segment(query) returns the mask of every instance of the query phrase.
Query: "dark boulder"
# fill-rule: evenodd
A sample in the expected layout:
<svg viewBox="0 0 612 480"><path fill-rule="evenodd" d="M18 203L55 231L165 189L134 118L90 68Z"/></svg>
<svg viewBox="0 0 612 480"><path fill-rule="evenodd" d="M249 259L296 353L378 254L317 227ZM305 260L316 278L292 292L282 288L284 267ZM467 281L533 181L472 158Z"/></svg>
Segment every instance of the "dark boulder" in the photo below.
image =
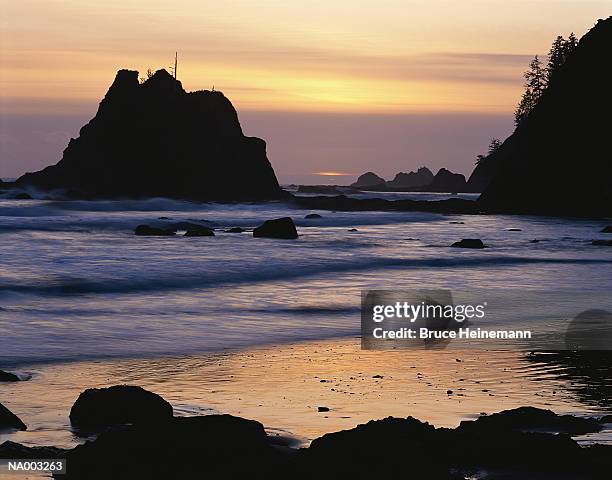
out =
<svg viewBox="0 0 612 480"><path fill-rule="evenodd" d="M294 222L290 217L284 217L278 219L268 220L258 227L253 230L253 237L261 237L285 239L294 239L299 237Z"/></svg>
<svg viewBox="0 0 612 480"><path fill-rule="evenodd" d="M402 419L389 417L383 420L371 421L364 425L360 425L352 429L328 434L313 440L309 448L300 451L298 457L299 470L307 473L306 478L322 478L326 479L349 478L419 478L435 480L448 480L454 478L449 472L449 468L429 442L434 440L436 434L435 427L412 418Z"/></svg>
<svg viewBox="0 0 612 480"><path fill-rule="evenodd" d="M13 197L13 199L22 200L30 200L33 198L28 193L22 192L17 194Z"/></svg>
<svg viewBox="0 0 612 480"><path fill-rule="evenodd" d="M138 225L134 231L135 235L142 236L170 236L175 235L175 229L167 229L149 226L150 225Z"/></svg>
<svg viewBox="0 0 612 480"><path fill-rule="evenodd" d="M0 445L0 459L44 459L63 458L68 451L69 450L54 447L42 446L30 447L11 441L6 441Z"/></svg>
<svg viewBox="0 0 612 480"><path fill-rule="evenodd" d="M323 217L319 214L313 213L309 214L308 214L303 218L308 219L320 219Z"/></svg>
<svg viewBox="0 0 612 480"><path fill-rule="evenodd" d="M20 381L20 378L16 375L12 373L1 370L0 371L0 382L13 382Z"/></svg>
<svg viewBox="0 0 612 480"><path fill-rule="evenodd" d="M612 246L612 240L599 240L597 239L592 241L592 245L597 246Z"/></svg>
<svg viewBox="0 0 612 480"><path fill-rule="evenodd" d="M551 77L548 86L535 107L497 151L487 158L490 179L479 200L482 208L488 212L574 216L612 216L612 163L610 159L609 124L606 120L612 110L612 90L609 85L612 72L611 46L612 42L612 17L600 21L580 39L578 45Z"/></svg>
<svg viewBox="0 0 612 480"><path fill-rule="evenodd" d="M325 406L319 406L317 409L318 412L329 412L330 410L330 408Z"/></svg>
<svg viewBox="0 0 612 480"><path fill-rule="evenodd" d="M386 181L382 178L372 172L368 172L358 177L357 181L350 185L351 187L355 188L359 188L363 187L372 188L377 187L386 188Z"/></svg>
<svg viewBox="0 0 612 480"><path fill-rule="evenodd" d="M14 414L10 410L0 403L0 430L6 429L27 430L27 426Z"/></svg>
<svg viewBox="0 0 612 480"><path fill-rule="evenodd" d="M547 431L553 433L563 433L571 435L582 435L601 431L602 427L597 418L584 418L567 415L559 415L549 410L532 407L521 407L479 417L474 421L463 421L458 428L458 432L483 433L489 431L507 432L512 430L517 431Z"/></svg>
<svg viewBox="0 0 612 480"><path fill-rule="evenodd" d="M67 454L67 475L58 478L95 480L100 479L131 480L136 478L159 479L205 478L216 479L262 478L277 479L293 477L287 469L289 455L270 445L263 426L257 422L227 415L211 415L207 416L175 418L163 423L133 425L104 432L96 440L77 447Z"/></svg>
<svg viewBox="0 0 612 480"><path fill-rule="evenodd" d="M213 230L209 228L205 227L200 227L197 229L187 230L184 236L189 237L211 236L215 235Z"/></svg>
<svg viewBox="0 0 612 480"><path fill-rule="evenodd" d="M451 245L451 247L463 248L480 249L486 248L486 245L483 244L482 240L478 239L463 239L460 241L456 242Z"/></svg>
<svg viewBox="0 0 612 480"><path fill-rule="evenodd" d="M30 185L47 190L58 188L77 191L79 196L95 197L167 197L200 200L254 200L278 199L284 196L266 154L265 140L244 136L236 111L228 98L217 90L186 92L181 83L165 70L160 70L140 84L137 71L120 70L99 107L95 117L80 130L78 138L70 140L59 163L34 173L27 173L16 181L19 186Z"/></svg>
<svg viewBox="0 0 612 480"><path fill-rule="evenodd" d="M84 430L98 430L112 425L150 423L158 423L170 420L173 415L173 407L160 396L137 386L120 385L106 388L99 388L88 389L81 393L72 407L69 415L72 426Z"/></svg>
<svg viewBox="0 0 612 480"><path fill-rule="evenodd" d="M246 231L243 228L239 227L231 227L233 228L226 229L225 232L228 233L242 233Z"/></svg>

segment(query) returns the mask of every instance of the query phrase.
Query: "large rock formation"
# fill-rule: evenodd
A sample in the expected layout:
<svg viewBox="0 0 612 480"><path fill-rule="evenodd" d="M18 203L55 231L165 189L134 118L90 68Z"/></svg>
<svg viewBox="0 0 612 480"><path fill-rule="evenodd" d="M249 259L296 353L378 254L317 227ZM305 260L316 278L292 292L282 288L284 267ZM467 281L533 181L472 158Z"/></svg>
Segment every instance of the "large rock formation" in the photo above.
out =
<svg viewBox="0 0 612 480"><path fill-rule="evenodd" d="M482 182L488 185L481 196L480 203L488 211L497 212L590 216L612 214L612 162L609 115L612 110L612 90L610 86L612 75L612 17L599 21L581 40L566 62L555 71L546 91L530 114L496 152L487 159L485 164L474 171L472 183Z"/></svg>
<svg viewBox="0 0 612 480"><path fill-rule="evenodd" d="M428 191L441 192L447 192L451 193L456 192L463 192L467 191L467 187L465 177L461 174L451 172L445 168L441 168L435 176L431 183L428 187Z"/></svg>
<svg viewBox="0 0 612 480"><path fill-rule="evenodd" d="M367 172L362 175L358 177L357 181L350 185L350 186L355 188L366 187L370 188L378 186L384 188L386 183L384 179L372 172Z"/></svg>
<svg viewBox="0 0 612 480"><path fill-rule="evenodd" d="M31 185L44 189L66 189L77 195L96 197L136 197L159 196L205 200L275 199L283 194L266 155L266 143L258 138L244 136L235 110L230 101L219 91L184 92L181 83L164 70L160 70L144 82L139 84L138 71L120 70L102 102L95 117L81 129L78 139L71 139L59 163L35 173L26 174L16 181L20 185Z"/></svg>
<svg viewBox="0 0 612 480"><path fill-rule="evenodd" d="M434 179L433 173L426 167L420 167L416 172L412 171L408 173L401 172L397 174L394 179L386 183L389 188L411 188L424 187L430 185Z"/></svg>

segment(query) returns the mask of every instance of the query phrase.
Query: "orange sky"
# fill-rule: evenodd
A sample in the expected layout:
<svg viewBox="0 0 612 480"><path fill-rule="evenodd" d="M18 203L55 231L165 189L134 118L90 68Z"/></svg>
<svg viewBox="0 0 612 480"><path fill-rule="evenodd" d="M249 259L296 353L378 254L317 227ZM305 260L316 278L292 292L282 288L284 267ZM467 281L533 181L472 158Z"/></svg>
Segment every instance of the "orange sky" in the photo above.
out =
<svg viewBox="0 0 612 480"><path fill-rule="evenodd" d="M79 1L1 0L2 46L0 50L1 112L69 112L86 102L99 100L119 68L154 69L171 65L174 49L180 52L179 76L188 90L214 87L225 92L240 109L335 112L511 112L520 91L521 73L531 55L545 52L557 33L567 34L572 30L581 35L599 18L611 12L612 1L514 0L463 1L453 0L355 2L347 0L271 1L134 0L97 0Z"/></svg>
<svg viewBox="0 0 612 480"><path fill-rule="evenodd" d="M215 88L224 92L237 108L245 134L263 137L268 142L268 156L282 182L327 183L354 181L355 175L371 169L386 177L425 165L435 170L443 166L469 175L476 155L485 152L491 136L505 138L512 130L512 115L522 89L522 73L533 54L546 54L554 37L574 32L580 37L599 19L612 13L612 0L380 0L374 3L351 0L172 0L0 0L0 178L10 178L57 162L70 137L92 116L118 70L170 67L176 49L179 53L179 78L187 90ZM340 178L325 173L347 173Z"/></svg>

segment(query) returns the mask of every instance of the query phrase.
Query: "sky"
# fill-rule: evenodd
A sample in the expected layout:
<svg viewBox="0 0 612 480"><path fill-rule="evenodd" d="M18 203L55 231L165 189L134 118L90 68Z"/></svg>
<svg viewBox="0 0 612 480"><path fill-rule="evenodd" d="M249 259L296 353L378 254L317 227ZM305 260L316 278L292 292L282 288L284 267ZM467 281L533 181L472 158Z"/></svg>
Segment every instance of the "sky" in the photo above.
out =
<svg viewBox="0 0 612 480"><path fill-rule="evenodd" d="M351 0L270 1L262 0L174 0L98 0L78 1L0 0L0 178L14 177L58 161L69 138L78 136L78 129L91 118L119 68L145 70L169 67L179 51L178 77L188 91L214 88L223 91L237 108L245 134L264 137L268 144L268 155L282 183L349 183L359 174L371 169L386 178L426 165L435 170L444 166L469 175L477 154L484 152L492 136L505 138L512 130L514 108L522 91L522 73L533 54L545 55L555 35L584 34L597 20L612 14L612 0L420 0L380 0L374 3Z"/></svg>

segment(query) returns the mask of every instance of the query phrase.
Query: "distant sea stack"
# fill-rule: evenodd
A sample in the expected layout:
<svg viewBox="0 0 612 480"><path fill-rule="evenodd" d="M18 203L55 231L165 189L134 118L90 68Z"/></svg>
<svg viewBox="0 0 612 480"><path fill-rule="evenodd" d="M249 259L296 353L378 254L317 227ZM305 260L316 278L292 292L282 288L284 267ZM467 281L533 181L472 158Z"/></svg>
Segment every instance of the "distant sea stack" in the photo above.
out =
<svg viewBox="0 0 612 480"><path fill-rule="evenodd" d="M387 182L387 186L391 188L415 188L429 186L434 179L433 173L426 167L420 167L416 172L412 171L408 173L401 172L397 174L393 180Z"/></svg>
<svg viewBox="0 0 612 480"><path fill-rule="evenodd" d="M370 188L379 186L384 188L386 181L382 178L372 172L368 172L358 177L356 182L349 186L356 188L365 187Z"/></svg>
<svg viewBox="0 0 612 480"><path fill-rule="evenodd" d="M454 173L445 168L441 168L435 176L432 182L428 187L430 191L439 192L447 192L451 193L456 192L465 192L467 189L466 181L464 175L458 173Z"/></svg>
<svg viewBox="0 0 612 480"><path fill-rule="evenodd" d="M610 113L612 109L612 17L599 21L581 40L566 62L555 71L546 90L537 105L515 131L487 161L486 170L477 168L472 177L488 184L479 201L486 211L493 212L589 216L612 215L612 145L610 141ZM490 175L490 184L485 178Z"/></svg>
<svg viewBox="0 0 612 480"><path fill-rule="evenodd" d="M23 186L31 185L44 190L63 189L77 196L94 197L147 197L158 196L199 200L262 200L279 198L283 194L266 153L266 144L262 139L244 136L236 111L229 100L219 91L205 91L185 92L181 83L164 70L160 70L140 84L137 71L120 70L102 102L95 117L81 129L79 137L70 141L59 163L34 173L28 173L18 179L17 184Z"/></svg>

